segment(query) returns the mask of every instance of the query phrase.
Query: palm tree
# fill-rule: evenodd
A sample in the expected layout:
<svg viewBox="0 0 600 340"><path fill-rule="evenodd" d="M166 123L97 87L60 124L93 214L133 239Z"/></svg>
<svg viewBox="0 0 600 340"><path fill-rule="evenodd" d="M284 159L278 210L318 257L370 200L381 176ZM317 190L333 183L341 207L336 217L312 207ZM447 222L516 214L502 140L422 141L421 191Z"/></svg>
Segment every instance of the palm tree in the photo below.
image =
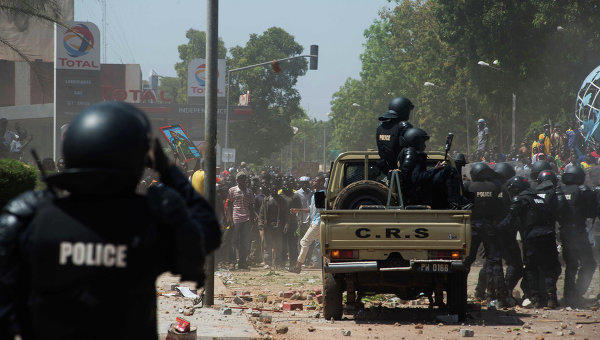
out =
<svg viewBox="0 0 600 340"><path fill-rule="evenodd" d="M39 20L46 21L50 23L55 23L62 26L66 26L62 22L61 8L59 2L55 0L0 0L0 13L4 13L15 16L22 16L35 18ZM32 63L29 56L12 43L0 33L0 44L7 46L11 50L18 54L22 59L31 65Z"/></svg>

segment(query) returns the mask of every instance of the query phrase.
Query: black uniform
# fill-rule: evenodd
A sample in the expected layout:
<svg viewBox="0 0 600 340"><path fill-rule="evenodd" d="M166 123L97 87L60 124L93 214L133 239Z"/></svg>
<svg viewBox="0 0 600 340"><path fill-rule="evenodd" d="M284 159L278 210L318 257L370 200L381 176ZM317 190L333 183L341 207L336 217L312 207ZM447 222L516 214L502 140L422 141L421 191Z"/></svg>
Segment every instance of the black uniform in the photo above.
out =
<svg viewBox="0 0 600 340"><path fill-rule="evenodd" d="M428 205L435 209L447 209L451 203L460 204L462 198L460 192L460 177L456 169L451 166L445 166L438 169L435 168L427 169L427 154L412 147L407 147L402 151L401 172L402 191L405 198L405 204L410 205Z"/></svg>
<svg viewBox="0 0 600 340"><path fill-rule="evenodd" d="M381 159L380 166L381 171L385 173L398 168L398 163L400 160L400 154L406 143L403 137L404 133L407 129L412 128L412 126L409 122L396 119L383 120L378 127L376 136L377 140L378 153Z"/></svg>
<svg viewBox="0 0 600 340"><path fill-rule="evenodd" d="M533 301L539 307L542 294L550 299L556 300L556 281L560 273L560 265L556 245L556 239L550 211L543 199L538 196L536 192L531 189L526 189L512 199L507 217L498 225L499 229L514 234L513 225L519 231L523 239L523 248L525 267L525 276L528 282L538 282L541 275L545 283L545 291L541 292L537 284L529 287Z"/></svg>
<svg viewBox="0 0 600 340"><path fill-rule="evenodd" d="M472 198L471 231L471 245L470 252L465 261L465 265L469 268L475 260L478 249L482 242L485 250L486 258L484 266L481 270L485 273L479 278L487 281L487 286L491 291L492 298L504 298L506 295L506 289L504 283L504 279L500 246L495 226L499 222L503 210L502 201L500 197L501 189L497 184L490 181L471 181L467 186L467 197ZM482 295L480 291L477 295Z"/></svg>
<svg viewBox="0 0 600 340"><path fill-rule="evenodd" d="M205 253L219 246L220 234L216 217L206 201L196 193L184 175L173 166L164 179L165 185L150 187L146 196L132 194L94 195L74 193L65 198L54 198L45 193L31 192L22 195L8 204L0 218L0 328L10 326L25 339L32 338L64 339L71 338L112 338L116 329L120 329L120 335L138 338L156 338L156 302L155 281L158 276L167 271L181 275L183 280L192 280L201 285L203 281L203 259Z"/></svg>
<svg viewBox="0 0 600 340"><path fill-rule="evenodd" d="M68 192L60 195L44 192L28 192L8 203L0 217L0 339L10 339L13 333L19 333L23 339L104 339L116 337L127 338L157 338L155 281L159 274L167 271L181 275L181 279L203 283L204 255L219 246L221 237L218 221L211 207L193 188L185 175L169 162L156 139L150 148L150 123L144 113L130 104L103 102L89 107L73 118L62 142L66 170L47 179L48 185ZM146 196L133 193L147 163L160 174L162 184L149 188Z"/></svg>
<svg viewBox="0 0 600 340"><path fill-rule="evenodd" d="M574 184L564 186L563 190L569 211L560 221L560 237L563 248L563 257L566 267L565 271L564 296L567 303L575 302L587 291L597 264L594 258L593 251L588 238L588 234L586 228L586 218L594 216L596 203L595 195L592 190L583 185L579 186Z"/></svg>

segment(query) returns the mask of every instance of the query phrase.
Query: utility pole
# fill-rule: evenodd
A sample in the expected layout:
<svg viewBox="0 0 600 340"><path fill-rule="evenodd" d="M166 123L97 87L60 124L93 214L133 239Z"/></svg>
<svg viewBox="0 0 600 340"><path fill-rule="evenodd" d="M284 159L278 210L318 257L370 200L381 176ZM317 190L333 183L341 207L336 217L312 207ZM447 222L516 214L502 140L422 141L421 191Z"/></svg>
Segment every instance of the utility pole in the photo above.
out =
<svg viewBox="0 0 600 340"><path fill-rule="evenodd" d="M516 132L516 125L515 121L516 113L516 96L514 92L512 95L512 133L511 150L514 150L515 146Z"/></svg>
<svg viewBox="0 0 600 340"><path fill-rule="evenodd" d="M326 125L324 120L323 123L323 172L326 173Z"/></svg>
<svg viewBox="0 0 600 340"><path fill-rule="evenodd" d="M469 145L470 141L469 130L469 125L468 108L468 104L467 97L464 98L465 104L465 119L466 126L465 124L466 132L466 156L468 160L469 150L470 150Z"/></svg>
<svg viewBox="0 0 600 340"><path fill-rule="evenodd" d="M207 79L205 105L205 136L206 154L205 163L206 167L205 172L206 173L204 187L205 196L211 206L215 207L216 181L216 151L217 129L217 91L218 71L217 67L218 35L218 0L207 0L207 26L206 49L206 63ZM203 302L203 306L209 307L214 304L214 252L206 256L206 278Z"/></svg>

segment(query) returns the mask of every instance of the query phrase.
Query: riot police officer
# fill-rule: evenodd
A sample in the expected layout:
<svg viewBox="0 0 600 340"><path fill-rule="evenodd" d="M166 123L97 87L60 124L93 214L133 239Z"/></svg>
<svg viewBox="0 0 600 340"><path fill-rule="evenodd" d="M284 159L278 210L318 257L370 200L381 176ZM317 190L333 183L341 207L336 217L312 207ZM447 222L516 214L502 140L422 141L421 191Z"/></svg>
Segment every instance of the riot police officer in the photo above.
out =
<svg viewBox="0 0 600 340"><path fill-rule="evenodd" d="M500 232L499 239L501 244L501 248L502 257L506 265L505 278L505 286L507 290L507 295L511 304L514 303L513 291L517 284L523 275L523 264L520 247L516 238L516 231L511 232ZM494 170L497 175L495 179L502 187L502 191L499 196L502 202L502 209L501 216L507 216L510 205L510 195L506 188L506 182L516 174L515 170L511 164L507 162L503 162L495 165Z"/></svg>
<svg viewBox="0 0 600 340"><path fill-rule="evenodd" d="M552 301L552 305L556 305L556 280L560 274L558 258L554 228L549 217L550 212L543 199L539 197L535 191L531 189L528 181L524 177L516 176L508 181L506 185L508 191L512 198L508 214L498 225L499 230L514 233L510 228L517 228L523 239L523 248L525 267L524 275L528 282L539 282L541 276L546 284L542 291L536 284L531 284L529 288L532 302L535 307L545 307L541 295L546 296L548 301Z"/></svg>
<svg viewBox="0 0 600 340"><path fill-rule="evenodd" d="M552 230L555 230L556 223L560 216L564 216L564 214L568 212L566 205L565 198L560 187L557 187L558 179L555 173L550 170L543 170L538 174L536 191L537 191L538 196L542 198L549 209L549 222ZM547 301L548 307L553 308L557 307L556 303L558 302L555 299ZM560 273L561 269L560 264L557 263L558 267L554 269L554 271ZM540 296L543 305L544 296ZM543 282L538 282L537 285L543 285ZM528 283L532 285L537 283ZM527 287L527 282L525 286Z"/></svg>
<svg viewBox="0 0 600 340"><path fill-rule="evenodd" d="M567 305L578 306L583 302L583 296L588 288L595 270L596 264L586 228L586 219L597 216L597 202L595 193L584 185L585 173L579 166L568 165L565 169L561 179L564 184L563 192L568 206L568 212L560 221L560 234L563 250L563 257L565 264L564 298Z"/></svg>
<svg viewBox="0 0 600 340"><path fill-rule="evenodd" d="M220 231L216 217L208 202L196 193L184 174L169 161L162 151L157 139L151 139L150 123L144 113L130 104L106 102L88 107L74 118L65 134L62 148L67 170L47 179L48 186L66 192L58 196L48 192L27 192L6 205L0 219L0 338L12 338L12 333L20 333L23 339L36 338L68 339L81 338L106 339L115 337L116 330L119 338L157 338L155 280L161 274L167 271L181 275L181 279L203 283L204 255L220 245ZM134 190L147 164L159 173L162 184L150 187L146 195L137 195Z"/></svg>
<svg viewBox="0 0 600 340"><path fill-rule="evenodd" d="M486 163L480 162L472 165L470 171L471 181L467 186L466 196L471 198L473 203L471 209L471 245L470 252L465 260L465 264L469 269L476 257L480 245L482 242L485 250L486 258L485 263L480 278L487 278L487 286L491 292L490 297L493 299L499 299L502 303L506 302L507 292L504 283L504 279L500 246L497 233L495 227L502 217L502 201L499 196L501 193L501 187L492 181L496 174ZM483 298L484 292L476 291L477 298Z"/></svg>
<svg viewBox="0 0 600 340"><path fill-rule="evenodd" d="M532 164L530 174L530 181L531 179L530 185L534 190L537 185L537 180L539 173L545 170L553 170L552 166L549 162L544 160L540 160Z"/></svg>
<svg viewBox="0 0 600 340"><path fill-rule="evenodd" d="M380 125L378 126L376 135L378 151L381 160L379 165L382 172L387 173L390 171L398 168L399 156L404 146L405 142L403 136L406 130L413 127L408 121L410 113L414 106L408 98L402 97L398 97L391 100L389 104L388 111L379 117Z"/></svg>
<svg viewBox="0 0 600 340"><path fill-rule="evenodd" d="M427 170L427 154L424 152L426 147L426 141L430 139L428 135L424 130L417 128L409 128L404 134L406 145L401 154L401 174L402 192L406 199L406 204L411 205L417 204L428 205L435 209L460 208L466 204L466 200L461 196L460 189L460 177L457 172L456 168L439 163L433 168Z"/></svg>

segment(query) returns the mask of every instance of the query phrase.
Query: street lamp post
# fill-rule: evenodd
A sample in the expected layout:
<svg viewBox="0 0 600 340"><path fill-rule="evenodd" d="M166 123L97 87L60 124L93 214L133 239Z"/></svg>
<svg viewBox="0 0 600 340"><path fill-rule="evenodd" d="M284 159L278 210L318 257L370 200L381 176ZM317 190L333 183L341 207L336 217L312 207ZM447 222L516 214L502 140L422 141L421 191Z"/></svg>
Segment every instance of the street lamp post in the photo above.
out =
<svg viewBox="0 0 600 340"><path fill-rule="evenodd" d="M512 132L511 143L511 149L514 149L515 145L516 127L516 95L513 90L512 97L512 124L511 128ZM483 67L487 67L497 71L504 72L502 73L506 74L504 70L503 70L499 67L495 66L491 66L489 63L482 61L478 61L478 65ZM498 60L494 60L493 65L499 65L499 64Z"/></svg>

